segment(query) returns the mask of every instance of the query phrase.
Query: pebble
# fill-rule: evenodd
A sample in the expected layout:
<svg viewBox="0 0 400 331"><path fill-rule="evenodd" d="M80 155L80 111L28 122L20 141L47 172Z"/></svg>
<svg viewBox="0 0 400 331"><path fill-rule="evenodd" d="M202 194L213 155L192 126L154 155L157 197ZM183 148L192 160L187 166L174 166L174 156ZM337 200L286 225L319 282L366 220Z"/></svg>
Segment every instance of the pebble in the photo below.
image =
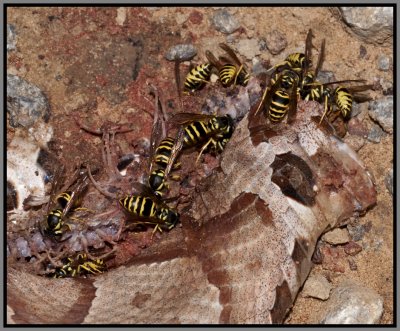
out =
<svg viewBox="0 0 400 331"><path fill-rule="evenodd" d="M348 260L350 270L354 271L358 270L358 268L357 264L354 260L354 259L349 257Z"/></svg>
<svg viewBox="0 0 400 331"><path fill-rule="evenodd" d="M170 48L167 52L165 56L166 59L170 61L180 60L181 61L188 61L192 59L197 53L197 51L195 47L191 44L179 44Z"/></svg>
<svg viewBox="0 0 400 331"><path fill-rule="evenodd" d="M277 30L270 31L272 32L267 33L265 38L266 40L266 45L271 54L276 55L280 53L287 47L288 43L285 35L281 32Z"/></svg>
<svg viewBox="0 0 400 331"><path fill-rule="evenodd" d="M329 71L320 71L317 76L317 80L323 83L326 83L335 81L335 77L333 72Z"/></svg>
<svg viewBox="0 0 400 331"><path fill-rule="evenodd" d="M385 178L385 183L386 187L392 196L393 194L393 169L391 169L388 173Z"/></svg>
<svg viewBox="0 0 400 331"><path fill-rule="evenodd" d="M369 131L367 126L364 120L363 120L360 115L359 117L354 117L349 120L347 129L349 134L352 135L361 137L366 138L368 135Z"/></svg>
<svg viewBox="0 0 400 331"><path fill-rule="evenodd" d="M361 252L362 250L362 246L361 246L355 242L354 241L350 241L344 246L344 250L346 254L353 256L354 256Z"/></svg>
<svg viewBox="0 0 400 331"><path fill-rule="evenodd" d="M393 133L393 96L387 96L378 100L369 102L369 115L374 121L378 122L385 132L389 133Z"/></svg>
<svg viewBox="0 0 400 331"><path fill-rule="evenodd" d="M252 75L257 77L258 76L262 74L266 74L268 70L266 65L264 61L259 59L260 58L256 57L252 59Z"/></svg>
<svg viewBox="0 0 400 331"><path fill-rule="evenodd" d="M46 123L50 115L50 107L47 98L38 87L15 75L7 74L7 110L10 115L9 122L12 127L22 126L25 127L30 127L34 125L37 120L42 118Z"/></svg>
<svg viewBox="0 0 400 331"><path fill-rule="evenodd" d="M337 228L333 230L328 232L323 235L322 240L330 244L335 245L344 244L350 241L350 237L348 232L346 228L340 229L342 228Z"/></svg>
<svg viewBox="0 0 400 331"><path fill-rule="evenodd" d="M348 223L347 228L351 237L353 241L358 241L362 240L366 232L367 233L371 231L372 225L371 221L366 222L368 223L362 224L354 224L356 225L349 224Z"/></svg>
<svg viewBox="0 0 400 331"><path fill-rule="evenodd" d="M385 134L384 132L379 125L375 124L372 124L370 131L369 131L367 139L372 142L374 143L378 143L382 140L381 139Z"/></svg>
<svg viewBox="0 0 400 331"><path fill-rule="evenodd" d="M366 102L359 103L355 102L354 102L352 106L352 109L350 115L351 118L358 116L359 114L363 113L367 114L368 112L368 105L370 105Z"/></svg>
<svg viewBox="0 0 400 331"><path fill-rule="evenodd" d="M322 267L323 269L332 271L336 273L344 273L346 269L346 262L345 260L346 256L342 247L338 246L334 246L326 245L321 247L322 263Z"/></svg>
<svg viewBox="0 0 400 331"><path fill-rule="evenodd" d="M330 282L322 275L313 275L308 278L304 285L302 292L302 296L307 297L311 297L323 300L327 300L329 297L332 286Z"/></svg>
<svg viewBox="0 0 400 331"><path fill-rule="evenodd" d="M216 11L211 20L215 28L219 31L226 34L230 34L239 29L240 25L238 21L226 10L225 9L221 9L217 11Z"/></svg>
<svg viewBox="0 0 400 331"><path fill-rule="evenodd" d="M391 64L391 60L388 56L384 55L380 55L378 58L378 69L382 71L388 71L390 68Z"/></svg>
<svg viewBox="0 0 400 331"><path fill-rule="evenodd" d="M330 299L326 303L324 316L320 322L322 324L375 324L379 322L383 312L383 299L377 292L353 281L348 280L343 282L336 288L332 291Z"/></svg>
<svg viewBox="0 0 400 331"><path fill-rule="evenodd" d="M17 43L16 36L16 31L15 26L11 24L7 24L7 51L12 51L16 50L16 41Z"/></svg>
<svg viewBox="0 0 400 331"><path fill-rule="evenodd" d="M350 134L344 137L344 142L350 146L353 150L357 152L364 146L366 141L364 137Z"/></svg>
<svg viewBox="0 0 400 331"><path fill-rule="evenodd" d="M258 40L254 39L243 39L238 41L237 45L236 45L238 52L248 59L251 60L256 56L261 54L261 52L259 48L259 44Z"/></svg>
<svg viewBox="0 0 400 331"><path fill-rule="evenodd" d="M362 59L366 57L367 53L367 49L362 45L360 45L360 49L359 58Z"/></svg>
<svg viewBox="0 0 400 331"><path fill-rule="evenodd" d="M381 44L387 42L392 43L393 31L393 7L340 7L342 17L346 24L350 26L354 32L362 39L367 42Z"/></svg>

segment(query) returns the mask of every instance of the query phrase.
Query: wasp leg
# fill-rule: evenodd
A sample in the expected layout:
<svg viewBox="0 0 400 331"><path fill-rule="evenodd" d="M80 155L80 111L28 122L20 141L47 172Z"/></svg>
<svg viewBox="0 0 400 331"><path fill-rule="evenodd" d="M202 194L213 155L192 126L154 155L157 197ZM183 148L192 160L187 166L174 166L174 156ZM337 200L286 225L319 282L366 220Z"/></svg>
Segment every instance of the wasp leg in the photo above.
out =
<svg viewBox="0 0 400 331"><path fill-rule="evenodd" d="M113 194L107 191L97 182L96 182L91 173L90 168L88 165L88 173L89 177L93 184L99 192L106 196L111 198L114 199L118 199L117 195L115 194Z"/></svg>
<svg viewBox="0 0 400 331"><path fill-rule="evenodd" d="M199 154L196 159L196 164L198 164L200 158L203 152L205 151L209 144L211 144L215 146L216 144L215 140L212 138L210 138L205 145L204 144L199 153Z"/></svg>
<svg viewBox="0 0 400 331"><path fill-rule="evenodd" d="M266 88L263 94L258 107L255 113L254 114L255 117L259 111L262 107L264 103L264 101L266 97L268 90L268 88Z"/></svg>
<svg viewBox="0 0 400 331"><path fill-rule="evenodd" d="M322 122L324 117L327 116L328 112L329 114L331 110L331 108L328 103L328 97L325 96L324 107L324 112L319 123L320 126Z"/></svg>
<svg viewBox="0 0 400 331"><path fill-rule="evenodd" d="M240 73L243 69L243 64L239 67L239 71L238 69L237 72L235 76L234 85L235 86L236 86L237 80L238 77Z"/></svg>
<svg viewBox="0 0 400 331"><path fill-rule="evenodd" d="M160 231L161 234L163 232L159 224L156 224L156 225L153 231L152 232L151 238L153 238L154 234L158 231L156 230Z"/></svg>

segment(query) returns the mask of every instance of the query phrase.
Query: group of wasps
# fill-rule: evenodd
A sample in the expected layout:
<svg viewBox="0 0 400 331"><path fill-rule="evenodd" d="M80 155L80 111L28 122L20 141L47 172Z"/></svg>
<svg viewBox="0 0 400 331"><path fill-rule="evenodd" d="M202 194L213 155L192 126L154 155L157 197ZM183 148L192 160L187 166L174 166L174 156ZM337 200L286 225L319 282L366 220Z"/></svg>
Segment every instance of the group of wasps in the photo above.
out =
<svg viewBox="0 0 400 331"><path fill-rule="evenodd" d="M176 161L181 151L186 149L199 148L198 161L203 152L219 153L223 151L234 131L234 121L230 115L221 116L187 113L178 113L168 121L177 127L176 137L171 137L160 134L161 120L162 116L157 116L158 120L153 122L153 131L151 137L147 183L142 187L140 194L124 196L118 199L120 205L136 225L154 226L154 231L171 230L179 221L180 215L175 209L168 206L164 195L168 188L168 179L179 180L179 176L170 173L180 168L181 164ZM316 78L323 62L325 47L325 40L322 41L317 64L314 71L311 70L312 31L309 30L306 38L305 53L292 53L283 61L271 68L270 83L265 89L257 108L256 114L262 109L271 123L281 122L287 114L287 123L293 121L299 99L316 101L324 105L324 111L320 121L333 114L335 118L342 113L343 118L348 118L352 109L353 93L370 89L371 85L345 87L338 84L357 82L363 82L363 80L348 80L325 83L320 83ZM200 89L209 82L213 68L217 68L219 80L223 87L240 85L246 86L250 78L249 73L230 47L225 44L219 46L227 53L217 59L210 51L205 51L209 63L199 65L191 69L187 75L184 85L184 92L192 93ZM59 194L55 200L59 206L47 212L43 233L53 238L61 238L68 229L65 219L67 213L74 213L80 209L81 196L88 183L87 171L80 170L80 174L69 190ZM74 277L86 274L100 273L106 269L103 259L89 259L86 254L80 253L63 260L64 265L51 274L54 277ZM159 101L156 97L156 112L160 113ZM329 86L336 84L336 88L332 90Z"/></svg>

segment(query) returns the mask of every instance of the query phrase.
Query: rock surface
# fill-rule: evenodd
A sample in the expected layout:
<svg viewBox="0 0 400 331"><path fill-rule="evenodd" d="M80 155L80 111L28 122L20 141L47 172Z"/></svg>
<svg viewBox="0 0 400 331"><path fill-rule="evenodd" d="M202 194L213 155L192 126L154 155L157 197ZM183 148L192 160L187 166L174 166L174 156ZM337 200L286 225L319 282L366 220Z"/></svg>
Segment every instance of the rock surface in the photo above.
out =
<svg viewBox="0 0 400 331"><path fill-rule="evenodd" d="M50 107L46 97L38 87L15 75L7 74L7 111L10 115L10 125L14 127L20 126L27 127L33 126L37 120L42 119L46 121L49 119L50 113Z"/></svg>
<svg viewBox="0 0 400 331"><path fill-rule="evenodd" d="M376 43L380 44L386 42L390 42L393 34L393 7L340 7L341 12L344 20L352 29L359 36L365 41L371 43Z"/></svg>
<svg viewBox="0 0 400 331"><path fill-rule="evenodd" d="M389 133L393 133L393 111L394 113L393 104L393 96L389 96L369 103L369 115L373 120L377 121L384 130Z"/></svg>
<svg viewBox="0 0 400 331"><path fill-rule="evenodd" d="M311 297L323 300L327 300L329 297L332 286L331 284L324 276L320 275L313 275L315 276L310 276L305 283L303 288L302 295L306 297Z"/></svg>
<svg viewBox="0 0 400 331"><path fill-rule="evenodd" d="M381 296L374 291L366 287L352 281L348 281L341 284L333 290L326 309L326 316L321 320L321 324L375 324L379 323L383 310L383 300Z"/></svg>

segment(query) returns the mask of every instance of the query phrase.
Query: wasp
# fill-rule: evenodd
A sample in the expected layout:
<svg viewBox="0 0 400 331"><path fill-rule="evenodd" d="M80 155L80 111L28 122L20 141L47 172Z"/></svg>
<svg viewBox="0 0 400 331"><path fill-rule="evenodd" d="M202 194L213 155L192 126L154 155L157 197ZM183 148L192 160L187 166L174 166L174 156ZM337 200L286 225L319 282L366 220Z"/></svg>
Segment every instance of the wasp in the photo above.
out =
<svg viewBox="0 0 400 331"><path fill-rule="evenodd" d="M173 228L179 220L179 213L165 204L162 200L157 197L152 195L145 187L141 195L133 195L124 197L119 200L120 205L131 215L136 219L134 223L135 225L140 224L146 224L155 225L153 234L158 230L162 233L162 228L166 228L169 230Z"/></svg>
<svg viewBox="0 0 400 331"><path fill-rule="evenodd" d="M282 121L287 113L288 115L288 123L290 123L294 120L297 108L298 88L300 77L295 71L286 69L271 80L272 82L271 86L266 88L255 113L256 115L260 109L264 109L269 120L274 123Z"/></svg>
<svg viewBox="0 0 400 331"><path fill-rule="evenodd" d="M174 139L170 137L163 138L166 134L165 122L167 120L165 111L163 108L163 104L159 99L157 91L153 88L155 96L155 109L153 125L150 142L150 152L148 168L149 169L148 184L151 189L156 196L161 198L164 190L169 188L167 182L168 176L166 175L165 170L170 162L172 150L175 143ZM172 165L172 170L176 170L180 168L180 163L178 162ZM172 180L178 180L181 178L175 174L168 177Z"/></svg>
<svg viewBox="0 0 400 331"><path fill-rule="evenodd" d="M330 115L333 111L334 117L331 121L333 122L341 114L344 120L348 119L352 110L353 98L360 102L369 100L369 97L358 93L364 91L374 88L372 84L367 84L363 85L346 87L339 85L333 90L326 86L334 84L339 84L351 82L365 82L365 80L346 80L342 81L332 82L317 85L321 90L324 97L324 112L321 118L320 123L322 123L323 117Z"/></svg>
<svg viewBox="0 0 400 331"><path fill-rule="evenodd" d="M285 60L278 64L270 68L276 71L274 72L280 72L288 69L294 71L299 74L307 70L311 65L311 59L310 61L311 55L310 56L311 49L312 31L310 28L306 37L306 45L304 54L298 52L289 54L285 59Z"/></svg>
<svg viewBox="0 0 400 331"><path fill-rule="evenodd" d="M190 69L190 70L186 76L184 84L184 87L185 93L193 92L199 90L207 83L208 83L211 76L211 72L212 66L210 63L203 63L205 64L200 64Z"/></svg>
<svg viewBox="0 0 400 331"><path fill-rule="evenodd" d="M166 182L167 178L165 172L165 170L169 163L170 162L172 150L175 143L175 139L168 137L163 139L155 150L155 154L153 158L153 164L157 165L157 169L153 170L150 174L148 181L150 187L157 196L161 197L163 194L163 190L169 187ZM179 169L181 165L178 161L172 165L172 170L176 170ZM172 175L168 177L174 180L179 180L180 176L176 175Z"/></svg>
<svg viewBox="0 0 400 331"><path fill-rule="evenodd" d="M311 52L312 30L310 29L307 34L304 53L292 53L282 62L271 68L274 70L270 80L270 87L266 88L255 113L258 113L260 109L264 109L267 116L271 122L276 123L282 121L288 113L288 124L294 121L297 109L297 100L301 96L304 83L315 81L312 73L306 73L311 65ZM320 59L318 63L320 67Z"/></svg>
<svg viewBox="0 0 400 331"><path fill-rule="evenodd" d="M219 46L225 51L228 56L220 56L218 60L208 49L206 52L206 56L209 61L219 72L219 78L223 86L227 87L233 84L234 86L239 85L246 86L250 78L250 76L244 66L238 58L233 50L227 45L223 43L220 43Z"/></svg>
<svg viewBox="0 0 400 331"><path fill-rule="evenodd" d="M54 272L48 274L48 277L59 278L73 277L77 277L90 274L95 274L102 273L106 270L106 266L103 259L92 259L88 258L87 254L83 253L79 253L71 257L66 257L61 260L63 265L60 267L56 267Z"/></svg>
<svg viewBox="0 0 400 331"><path fill-rule="evenodd" d="M84 169L79 167L75 172L70 180L60 190L61 179L64 169L62 165L55 174L50 195L49 197L40 199L34 196L30 196L24 203L25 206L37 206L43 204L47 201L46 213L43 221L38 225L41 233L51 238L58 240L61 238L66 231L71 230L70 226L64 221L68 214L81 210L91 211L88 209L80 207L84 193L88 185L89 181L88 172Z"/></svg>
<svg viewBox="0 0 400 331"><path fill-rule="evenodd" d="M222 151L232 135L234 128L234 123L232 117L229 115L219 116L213 115L186 113L178 113L169 121L173 124L179 126L179 128L173 149L171 153L171 160L166 169L166 174L168 174L172 168L173 163L182 149L186 149L197 146L202 145L201 149L196 160L196 164L199 160L201 155L208 149L216 153Z"/></svg>

